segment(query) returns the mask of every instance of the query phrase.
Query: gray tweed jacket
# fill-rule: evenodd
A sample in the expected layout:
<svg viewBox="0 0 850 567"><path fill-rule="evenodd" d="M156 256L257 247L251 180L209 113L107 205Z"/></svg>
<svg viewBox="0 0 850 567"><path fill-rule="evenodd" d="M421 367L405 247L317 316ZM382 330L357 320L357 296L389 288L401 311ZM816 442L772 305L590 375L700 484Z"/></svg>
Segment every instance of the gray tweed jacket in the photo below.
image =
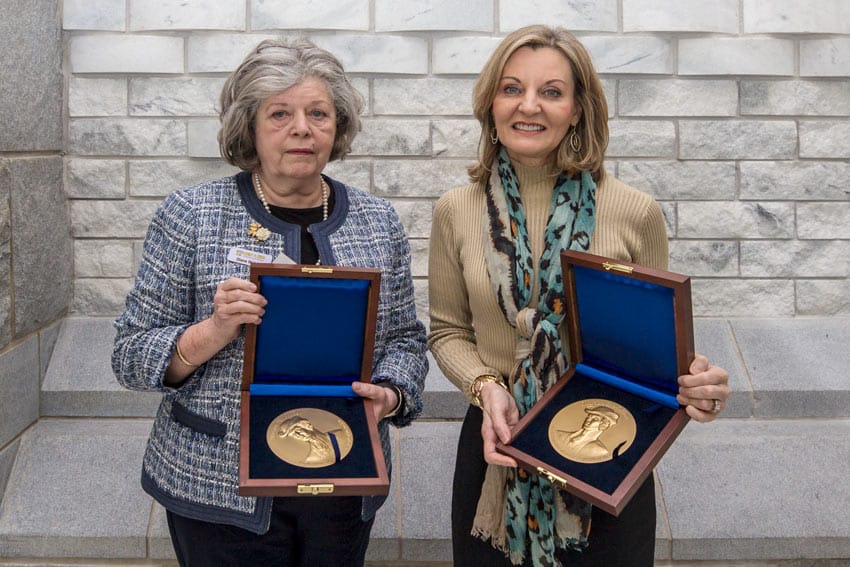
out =
<svg viewBox="0 0 850 567"><path fill-rule="evenodd" d="M232 247L246 248L276 257L282 251L297 262L300 257L300 227L282 221L267 213L253 191L248 173L241 174L177 191L166 197L149 226L137 279L127 298L125 312L117 319L112 365L118 381L128 389L164 392L143 460L142 487L165 507L177 514L206 521L231 524L260 534L268 531L272 498L241 497L237 494L240 396L244 333L198 369L179 389L163 386L164 374L180 334L190 325L211 315L216 285L228 277L248 278L248 266L226 260ZM404 391L405 407L391 421L397 426L407 425L421 410L421 394L427 369L425 331L415 312L409 246L396 213L388 202L326 177L333 188L335 205L328 219L311 227L323 265L378 267L382 273L372 381L391 381ZM273 231L266 242L256 243L246 233L254 220ZM363 518L369 519L383 502L384 497L364 497ZM391 462L387 419L378 425L387 464Z"/></svg>

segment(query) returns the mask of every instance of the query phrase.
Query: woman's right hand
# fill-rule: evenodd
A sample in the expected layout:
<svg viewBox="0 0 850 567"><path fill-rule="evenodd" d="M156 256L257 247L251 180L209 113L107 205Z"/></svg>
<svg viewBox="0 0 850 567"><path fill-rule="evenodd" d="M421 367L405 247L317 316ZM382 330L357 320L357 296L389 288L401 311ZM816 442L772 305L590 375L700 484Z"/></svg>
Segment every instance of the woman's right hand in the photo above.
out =
<svg viewBox="0 0 850 567"><path fill-rule="evenodd" d="M488 381L481 388L481 401L483 416L481 432L483 440L483 452L484 458L487 463L509 467L517 467L516 461L512 458L496 451L496 445L498 441L506 443L511 439L511 428L519 421L519 412L513 396L505 389L499 385Z"/></svg>
<svg viewBox="0 0 850 567"><path fill-rule="evenodd" d="M258 293L255 284L238 278L229 278L218 285L214 298L213 314L208 318L189 326L177 341L182 358L175 352L166 371L163 383L176 388L201 365L211 358L240 334L242 324L259 324L265 312L266 299Z"/></svg>
<svg viewBox="0 0 850 567"><path fill-rule="evenodd" d="M210 320L217 331L229 342L237 337L243 324L259 324L265 312L266 299L258 293L256 285L246 280L233 277L223 281L218 285L214 298L214 309Z"/></svg>

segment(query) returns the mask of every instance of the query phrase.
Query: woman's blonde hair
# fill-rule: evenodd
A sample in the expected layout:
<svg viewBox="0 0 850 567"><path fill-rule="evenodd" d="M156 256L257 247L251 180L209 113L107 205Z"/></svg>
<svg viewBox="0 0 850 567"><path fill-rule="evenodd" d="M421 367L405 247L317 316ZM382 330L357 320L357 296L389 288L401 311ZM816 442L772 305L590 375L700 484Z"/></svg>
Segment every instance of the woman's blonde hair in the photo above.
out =
<svg viewBox="0 0 850 567"><path fill-rule="evenodd" d="M516 30L505 37L487 61L474 87L473 94L473 112L482 127L478 148L478 161L467 169L473 182L483 182L489 177L490 169L500 148L500 142L493 144L490 138L494 125L492 107L506 63L517 50L523 47L539 48L550 47L559 50L570 63L574 80L574 99L581 109L581 115L575 129L580 141L580 152L574 152L570 147L568 139L572 133L572 128L561 142L556 152L555 165L557 171L590 171L597 182L604 176L604 155L608 142L608 111L606 98L590 56L578 39L565 29L539 25L533 25Z"/></svg>
<svg viewBox="0 0 850 567"><path fill-rule="evenodd" d="M320 78L327 86L336 112L336 134L329 160L342 159L350 150L352 141L361 128L359 114L363 105L362 97L348 79L339 60L329 52L320 48L307 38L299 38L292 40L265 40L254 48L225 82L220 97L220 116L221 126L218 137L221 156L229 163L246 171L256 170L259 164L255 143L255 125L257 113L263 101L301 82L308 77Z"/></svg>

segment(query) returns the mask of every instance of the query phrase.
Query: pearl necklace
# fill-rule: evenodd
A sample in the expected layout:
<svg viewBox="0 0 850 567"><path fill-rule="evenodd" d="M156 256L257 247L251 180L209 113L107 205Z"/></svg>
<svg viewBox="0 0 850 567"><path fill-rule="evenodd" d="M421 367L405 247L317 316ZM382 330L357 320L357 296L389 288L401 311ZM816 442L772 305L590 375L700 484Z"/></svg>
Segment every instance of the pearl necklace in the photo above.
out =
<svg viewBox="0 0 850 567"><path fill-rule="evenodd" d="M252 222L248 231L248 235L253 237L255 242L267 241L271 235L271 231L257 222ZM252 177L255 190L265 210L272 216L271 210L263 191L261 180L259 175L256 171ZM322 222L326 221L328 217L329 197L330 189L324 179L320 176L321 189L322 193ZM321 264L321 260L317 260L316 265Z"/></svg>
<svg viewBox="0 0 850 567"><path fill-rule="evenodd" d="M320 177L322 196L322 222L327 221L328 216L329 188L323 177ZM272 214L268 203L265 197L259 174L255 172L253 175L255 189L264 208L269 214Z"/></svg>

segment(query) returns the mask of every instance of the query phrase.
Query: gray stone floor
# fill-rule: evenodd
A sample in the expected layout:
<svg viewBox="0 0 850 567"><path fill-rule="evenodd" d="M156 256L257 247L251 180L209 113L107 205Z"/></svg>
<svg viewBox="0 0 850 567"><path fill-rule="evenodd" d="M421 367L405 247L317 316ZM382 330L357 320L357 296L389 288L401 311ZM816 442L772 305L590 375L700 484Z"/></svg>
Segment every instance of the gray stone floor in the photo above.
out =
<svg viewBox="0 0 850 567"><path fill-rule="evenodd" d="M656 469L658 519L656 550L657 567L850 567L850 489L845 471L850 455L850 345L850 319L822 320L697 320L697 348L729 370L733 393L725 417L712 424L689 423ZM111 319L67 319L60 330L41 394L42 417L0 450L0 510L0 565L36 566L105 565L174 565L163 510L139 488L140 461L156 400L148 395L120 391L110 379L107 346L111 340ZM450 486L456 442L465 402L434 366L427 380L425 416L409 427L394 432L393 488L389 500L377 516L368 555L371 567L450 565L449 520Z"/></svg>

